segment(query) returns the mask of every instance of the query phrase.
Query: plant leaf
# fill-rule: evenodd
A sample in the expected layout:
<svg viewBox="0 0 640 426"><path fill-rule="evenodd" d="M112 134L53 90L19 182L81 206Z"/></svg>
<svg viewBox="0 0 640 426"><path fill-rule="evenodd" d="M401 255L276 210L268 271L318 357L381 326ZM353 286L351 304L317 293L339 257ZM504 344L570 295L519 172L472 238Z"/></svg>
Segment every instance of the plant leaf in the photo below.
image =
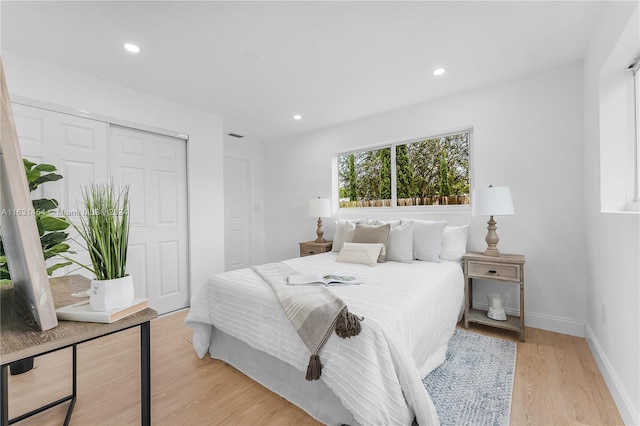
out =
<svg viewBox="0 0 640 426"><path fill-rule="evenodd" d="M66 218L62 217L44 216L40 216L40 221L43 231L60 231L68 228L70 225L69 221Z"/></svg>
<svg viewBox="0 0 640 426"><path fill-rule="evenodd" d="M62 176L58 174L54 173L48 173L50 174L43 175L34 180L33 179L33 183L36 187L43 183L48 182L56 181L62 179Z"/></svg>
<svg viewBox="0 0 640 426"><path fill-rule="evenodd" d="M31 170L36 163L34 163L25 158L23 158L23 163L26 171L27 171Z"/></svg>
<svg viewBox="0 0 640 426"><path fill-rule="evenodd" d="M56 244L64 242L68 237L68 233L59 231L55 231L57 232L52 232L44 235L40 238L42 247L46 249Z"/></svg>
<svg viewBox="0 0 640 426"><path fill-rule="evenodd" d="M67 262L58 263L47 268L47 274L50 276L56 270L73 264L71 261Z"/></svg>
<svg viewBox="0 0 640 426"><path fill-rule="evenodd" d="M41 177L41 172L33 170L27 170L26 173L27 181L30 183L34 182L36 180Z"/></svg>
<svg viewBox="0 0 640 426"><path fill-rule="evenodd" d="M54 245L48 249L43 251L43 253L45 260L53 257L61 253L65 253L69 251L70 246L66 244L60 243L55 245Z"/></svg>
<svg viewBox="0 0 640 426"><path fill-rule="evenodd" d="M47 211L55 209L59 206L56 200L52 199L35 199L37 200L32 200L32 203L35 210Z"/></svg>
<svg viewBox="0 0 640 426"><path fill-rule="evenodd" d="M57 171L57 169L54 165L42 163L43 164L39 164L34 167L33 170L37 170L43 172L52 172Z"/></svg>
<svg viewBox="0 0 640 426"><path fill-rule="evenodd" d="M36 215L35 218L36 223L38 231L40 237L42 237L45 233L44 227L42 223L42 218L46 216L38 215Z"/></svg>

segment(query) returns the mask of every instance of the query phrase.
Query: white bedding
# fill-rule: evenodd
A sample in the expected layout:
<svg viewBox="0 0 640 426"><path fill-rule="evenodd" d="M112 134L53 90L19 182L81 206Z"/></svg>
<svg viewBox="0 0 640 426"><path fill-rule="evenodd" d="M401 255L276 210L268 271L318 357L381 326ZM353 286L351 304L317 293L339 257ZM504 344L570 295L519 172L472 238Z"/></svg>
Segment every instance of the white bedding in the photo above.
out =
<svg viewBox="0 0 640 426"><path fill-rule="evenodd" d="M351 312L365 317L359 336L344 340L333 334L319 354L323 364L321 380L336 394L358 422L365 425L410 424L415 416L420 425L439 424L435 409L420 380L443 361L447 342L453 333L463 299L463 276L460 264L453 262L436 263L415 261L410 264L389 262L370 267L365 265L335 262L336 252L285 260L291 267L302 273L332 273L356 275L363 283L359 285L330 287L345 302ZM185 321L194 331L193 342L197 355L202 358L210 349L212 326L293 366L304 376L307 367L309 352L282 311L270 288L251 268L218 274L207 281L194 300Z"/></svg>

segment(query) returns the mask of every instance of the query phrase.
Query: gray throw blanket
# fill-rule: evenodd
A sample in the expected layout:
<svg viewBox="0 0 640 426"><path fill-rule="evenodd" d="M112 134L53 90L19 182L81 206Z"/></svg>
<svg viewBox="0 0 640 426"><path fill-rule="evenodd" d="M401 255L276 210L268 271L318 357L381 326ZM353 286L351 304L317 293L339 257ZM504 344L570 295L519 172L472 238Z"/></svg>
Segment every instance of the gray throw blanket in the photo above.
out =
<svg viewBox="0 0 640 426"><path fill-rule="evenodd" d="M334 330L339 337L345 338L357 335L361 331L360 318L350 313L344 302L323 285L301 285L291 286L287 284L287 277L297 272L284 263L273 263L251 267L271 287L284 312L311 353L306 375L306 380L316 380L320 378L321 372L321 365L318 353Z"/></svg>

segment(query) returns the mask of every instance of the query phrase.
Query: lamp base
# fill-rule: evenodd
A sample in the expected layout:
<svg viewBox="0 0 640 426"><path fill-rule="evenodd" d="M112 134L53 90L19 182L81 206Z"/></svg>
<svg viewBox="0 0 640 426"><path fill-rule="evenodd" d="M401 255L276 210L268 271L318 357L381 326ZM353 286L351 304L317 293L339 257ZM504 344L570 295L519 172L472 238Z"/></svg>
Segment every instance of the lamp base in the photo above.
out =
<svg viewBox="0 0 640 426"><path fill-rule="evenodd" d="M321 217L319 217L317 223L317 228L316 232L317 236L316 240L314 240L314 242L321 243L325 243L326 241L323 237L324 232L323 231L323 223Z"/></svg>
<svg viewBox="0 0 640 426"><path fill-rule="evenodd" d="M490 219L487 223L488 225L487 229L488 231L485 240L487 244L487 248L484 253L484 255L497 257L500 256L499 250L497 249L497 245L499 240L498 236L496 232L497 229L495 220L491 214Z"/></svg>
<svg viewBox="0 0 640 426"><path fill-rule="evenodd" d="M492 249L488 248L484 251L484 255L487 256L499 257L500 255L500 253L498 249Z"/></svg>

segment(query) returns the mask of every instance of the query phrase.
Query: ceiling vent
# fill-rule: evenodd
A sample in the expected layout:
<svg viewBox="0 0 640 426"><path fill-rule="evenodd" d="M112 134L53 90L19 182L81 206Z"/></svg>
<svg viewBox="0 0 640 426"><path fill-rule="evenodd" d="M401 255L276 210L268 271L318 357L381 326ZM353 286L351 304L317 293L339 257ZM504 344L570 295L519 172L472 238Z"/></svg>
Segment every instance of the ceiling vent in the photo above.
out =
<svg viewBox="0 0 640 426"><path fill-rule="evenodd" d="M244 136L239 134L233 133L229 133L226 135L236 138L243 138Z"/></svg>

